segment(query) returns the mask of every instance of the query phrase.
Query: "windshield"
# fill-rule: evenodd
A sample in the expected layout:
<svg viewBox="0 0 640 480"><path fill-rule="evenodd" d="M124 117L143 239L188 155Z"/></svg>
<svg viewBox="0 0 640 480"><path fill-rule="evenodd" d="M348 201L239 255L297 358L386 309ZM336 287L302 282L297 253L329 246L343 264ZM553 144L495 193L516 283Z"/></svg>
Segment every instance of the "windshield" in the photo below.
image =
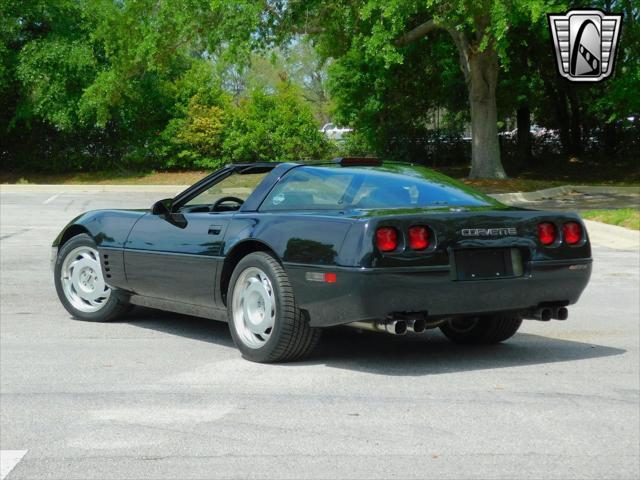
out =
<svg viewBox="0 0 640 480"><path fill-rule="evenodd" d="M448 206L487 206L496 204L491 198L470 189L454 180L425 168L398 164L375 168L345 168L304 166L295 168L288 172L267 197L262 205L261 210L276 210L299 209L307 210L328 209L430 208Z"/></svg>

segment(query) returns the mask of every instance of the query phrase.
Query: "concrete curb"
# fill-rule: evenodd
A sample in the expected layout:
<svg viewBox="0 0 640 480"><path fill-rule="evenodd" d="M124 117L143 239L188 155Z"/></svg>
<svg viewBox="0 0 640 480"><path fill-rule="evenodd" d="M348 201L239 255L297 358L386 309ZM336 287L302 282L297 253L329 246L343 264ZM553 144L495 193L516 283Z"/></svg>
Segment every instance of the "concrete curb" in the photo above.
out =
<svg viewBox="0 0 640 480"><path fill-rule="evenodd" d="M640 231L594 221L584 220L588 232L589 238L592 244L620 250L625 250L640 251Z"/></svg>
<svg viewBox="0 0 640 480"><path fill-rule="evenodd" d="M588 186L565 185L565 186L556 187L530 192L519 192L499 194L491 194L492 197L502 202L528 202L549 199L561 195L565 195L574 192L593 194L612 194L623 195L640 194L640 187Z"/></svg>

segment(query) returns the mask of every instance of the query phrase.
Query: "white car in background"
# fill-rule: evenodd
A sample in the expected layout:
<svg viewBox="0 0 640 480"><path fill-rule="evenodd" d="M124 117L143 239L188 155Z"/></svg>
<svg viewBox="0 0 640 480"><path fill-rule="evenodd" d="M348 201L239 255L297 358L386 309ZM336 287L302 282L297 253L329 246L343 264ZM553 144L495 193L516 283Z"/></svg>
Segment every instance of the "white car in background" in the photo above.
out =
<svg viewBox="0 0 640 480"><path fill-rule="evenodd" d="M339 127L332 123L326 123L319 131L325 134L328 139L333 140L342 140L345 134L353 131L353 128L343 127Z"/></svg>

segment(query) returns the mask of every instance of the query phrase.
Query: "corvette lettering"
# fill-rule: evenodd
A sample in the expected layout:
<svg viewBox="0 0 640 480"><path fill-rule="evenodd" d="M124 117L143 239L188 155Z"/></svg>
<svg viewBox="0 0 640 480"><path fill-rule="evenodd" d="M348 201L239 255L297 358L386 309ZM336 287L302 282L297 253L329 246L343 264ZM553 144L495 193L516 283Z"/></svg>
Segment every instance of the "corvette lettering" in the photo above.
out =
<svg viewBox="0 0 640 480"><path fill-rule="evenodd" d="M461 230L462 236L513 236L517 235L517 229L514 227L501 227L497 228L470 228Z"/></svg>

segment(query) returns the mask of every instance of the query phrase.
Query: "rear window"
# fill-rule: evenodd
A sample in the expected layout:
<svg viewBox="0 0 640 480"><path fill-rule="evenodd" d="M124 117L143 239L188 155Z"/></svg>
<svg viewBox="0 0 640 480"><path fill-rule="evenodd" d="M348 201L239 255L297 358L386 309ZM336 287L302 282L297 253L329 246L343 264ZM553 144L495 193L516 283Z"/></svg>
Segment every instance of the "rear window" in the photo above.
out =
<svg viewBox="0 0 640 480"><path fill-rule="evenodd" d="M369 168L341 168L304 166L291 169L269 194L263 203L261 209L266 211L300 209L306 210L325 209L330 210L341 209L421 208L451 206L485 206L494 203L491 199L441 175L421 167L393 165L375 169Z"/></svg>

